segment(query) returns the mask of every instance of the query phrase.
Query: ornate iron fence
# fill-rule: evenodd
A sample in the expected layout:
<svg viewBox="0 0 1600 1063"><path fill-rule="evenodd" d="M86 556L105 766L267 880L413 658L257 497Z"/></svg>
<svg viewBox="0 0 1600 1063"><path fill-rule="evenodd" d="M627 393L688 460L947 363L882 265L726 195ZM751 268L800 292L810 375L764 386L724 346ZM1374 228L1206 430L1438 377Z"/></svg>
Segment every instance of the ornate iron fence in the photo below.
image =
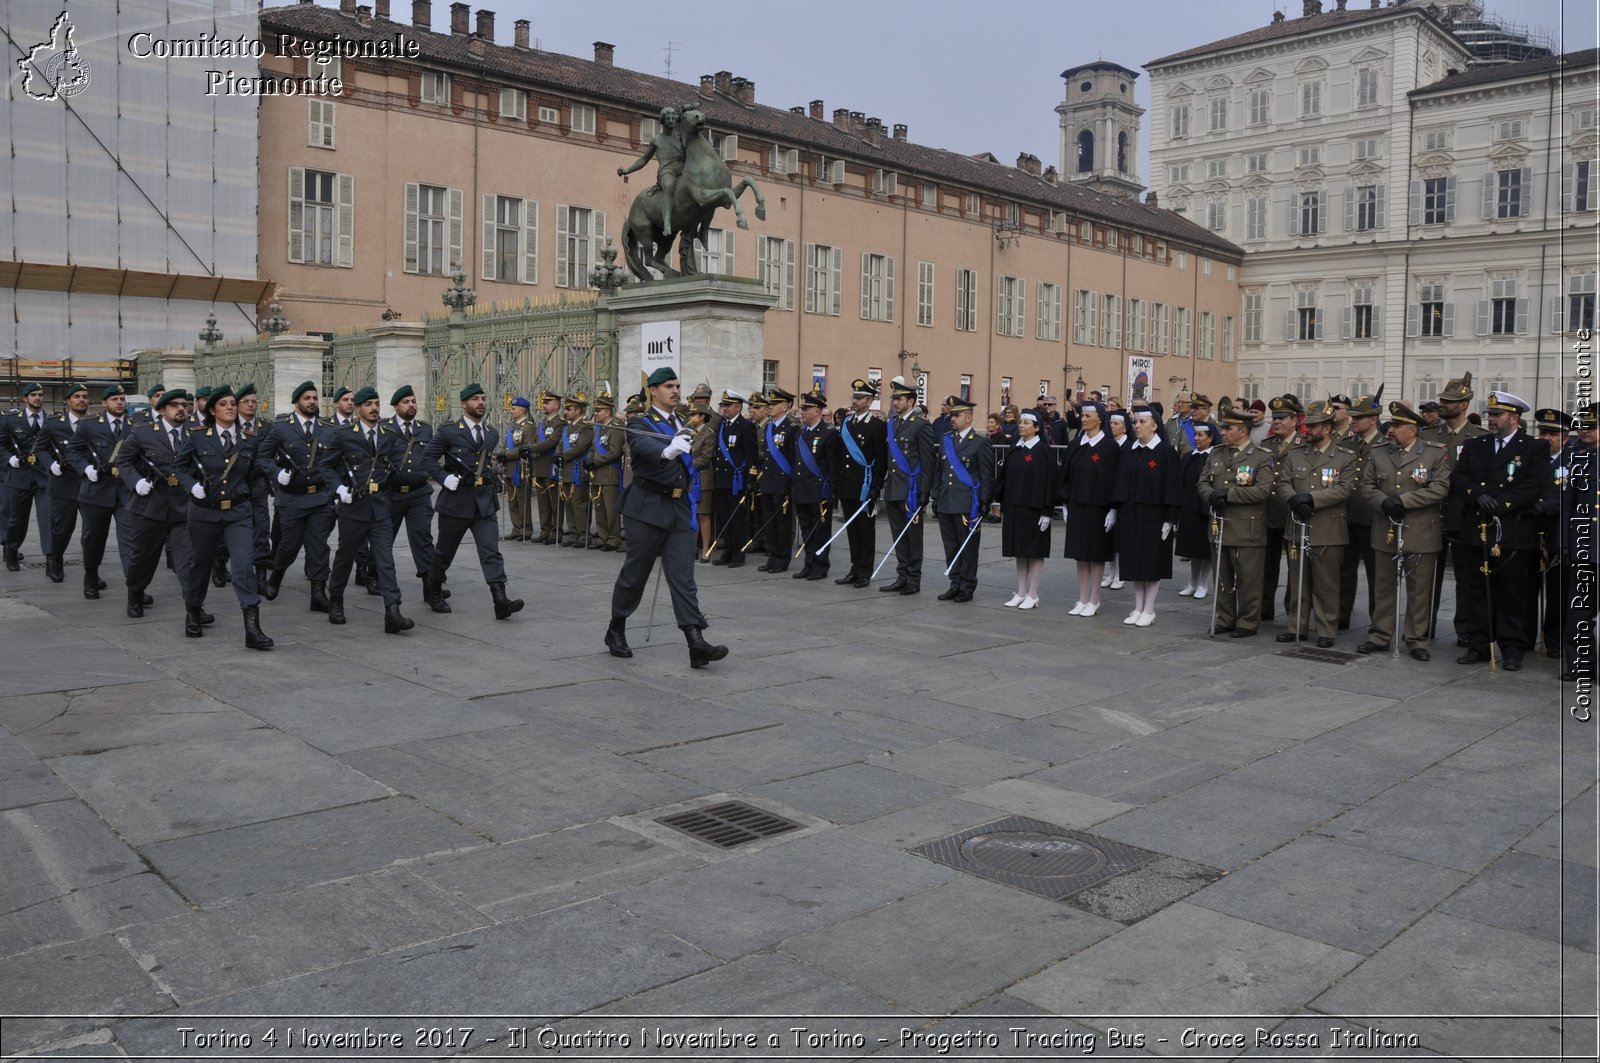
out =
<svg viewBox="0 0 1600 1063"><path fill-rule="evenodd" d="M376 340L363 330L337 333L324 354L322 387L320 392L325 403L330 402L333 394L340 387L349 387L353 392L376 383Z"/></svg>
<svg viewBox="0 0 1600 1063"><path fill-rule="evenodd" d="M255 383L260 401L259 416L270 418L277 412L271 408L273 393L274 363L267 336L262 335L255 338L210 346L202 345L195 348L195 374L197 386L214 386L225 383L236 388L245 383ZM140 358L140 382L144 386L144 359Z"/></svg>

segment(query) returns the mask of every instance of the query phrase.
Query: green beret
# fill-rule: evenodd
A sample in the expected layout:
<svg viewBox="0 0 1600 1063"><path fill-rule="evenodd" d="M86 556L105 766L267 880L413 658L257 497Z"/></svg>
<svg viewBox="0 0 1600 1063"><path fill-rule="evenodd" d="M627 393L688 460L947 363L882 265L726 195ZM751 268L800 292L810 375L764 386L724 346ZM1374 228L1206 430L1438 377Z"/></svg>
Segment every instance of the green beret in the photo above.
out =
<svg viewBox="0 0 1600 1063"><path fill-rule="evenodd" d="M215 403L224 398L234 398L235 394L230 386L226 384L222 384L214 387L210 392L209 399L210 403Z"/></svg>
<svg viewBox="0 0 1600 1063"><path fill-rule="evenodd" d="M253 382L248 382L239 386L234 392L236 399L241 400L249 396L256 395L257 391Z"/></svg>
<svg viewBox="0 0 1600 1063"><path fill-rule="evenodd" d="M354 396L354 401L357 406L378 398L378 393L374 387L367 386L356 392Z"/></svg>
<svg viewBox="0 0 1600 1063"><path fill-rule="evenodd" d="M484 394L484 390L480 383L471 383L462 388L459 393L459 400L463 402L474 396Z"/></svg>
<svg viewBox="0 0 1600 1063"><path fill-rule="evenodd" d="M125 389L119 384L112 384L104 389L102 396L102 402L116 396L125 395Z"/></svg>
<svg viewBox="0 0 1600 1063"><path fill-rule="evenodd" d="M315 381L310 380L306 380L296 387L292 393L292 401L297 403L305 392L318 390L318 386Z"/></svg>
<svg viewBox="0 0 1600 1063"><path fill-rule="evenodd" d="M23 387L22 392L24 396L37 392L41 392L43 389L41 385L36 382L30 382Z"/></svg>
<svg viewBox="0 0 1600 1063"><path fill-rule="evenodd" d="M164 391L165 387L163 383L156 383L149 388L146 393L147 397L153 400L157 393Z"/></svg>
<svg viewBox="0 0 1600 1063"><path fill-rule="evenodd" d="M647 384L651 387L659 386L665 383L677 380L679 376L669 367L661 367L654 371L648 378Z"/></svg>
<svg viewBox="0 0 1600 1063"><path fill-rule="evenodd" d="M88 389L86 385L80 382L75 382L67 385L65 393L68 397L80 391L87 393Z"/></svg>
<svg viewBox="0 0 1600 1063"><path fill-rule="evenodd" d="M195 400L208 399L212 396L214 390L212 386L200 386L195 389L194 396Z"/></svg>
<svg viewBox="0 0 1600 1063"><path fill-rule="evenodd" d="M402 400L409 397L414 397L414 390L412 386L408 384L403 385L394 392L391 398L390 405L395 406Z"/></svg>
<svg viewBox="0 0 1600 1063"><path fill-rule="evenodd" d="M345 396L351 394L351 389L346 386L342 386L334 391L332 398L332 402L337 402Z"/></svg>
<svg viewBox="0 0 1600 1063"><path fill-rule="evenodd" d="M190 397L187 392L180 388L166 391L162 396L155 404L155 409L162 409L167 405L176 401L182 400L186 400Z"/></svg>

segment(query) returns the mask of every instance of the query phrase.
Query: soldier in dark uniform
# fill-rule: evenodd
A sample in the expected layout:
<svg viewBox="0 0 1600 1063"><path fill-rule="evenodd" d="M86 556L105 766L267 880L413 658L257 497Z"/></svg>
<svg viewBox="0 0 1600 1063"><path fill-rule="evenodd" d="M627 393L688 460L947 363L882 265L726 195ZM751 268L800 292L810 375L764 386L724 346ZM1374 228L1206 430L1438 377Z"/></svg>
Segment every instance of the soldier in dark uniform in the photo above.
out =
<svg viewBox="0 0 1600 1063"><path fill-rule="evenodd" d="M714 427L716 447L712 456L712 520L717 538L713 543L713 550L719 542L725 549L712 563L737 568L744 564L743 544L749 539L748 510L748 493L755 487L754 478L757 471L757 447L755 431L751 421L743 416L744 397L736 392L724 390L719 408L721 419Z"/></svg>
<svg viewBox="0 0 1600 1063"><path fill-rule="evenodd" d="M1546 443L1551 452L1551 475L1545 484L1542 496L1537 505L1540 568L1543 574L1543 605L1541 633L1545 656L1558 659L1562 656L1561 646L1568 602L1578 589L1571 584L1570 548L1563 534L1563 502L1571 472L1575 447L1568 443L1573 419L1560 409L1548 408L1536 411L1535 418L1538 438Z"/></svg>
<svg viewBox="0 0 1600 1063"><path fill-rule="evenodd" d="M78 500L82 523L81 546L84 569L84 597L95 601L106 586L99 573L112 518L116 520L119 557L125 580L130 570L133 552L133 523L130 506L131 486L121 478L117 464L122 446L131 428L126 415L126 395L121 385L111 385L104 390L101 413L80 422L67 454L80 478Z"/></svg>
<svg viewBox="0 0 1600 1063"><path fill-rule="evenodd" d="M1340 573L1339 631L1350 629L1356 594L1358 570L1364 570L1367 585L1369 619L1375 610L1375 555L1372 548L1372 531L1378 516L1369 510L1367 502L1358 494L1349 504L1350 545L1342 557ZM1374 396L1359 396L1350 407L1350 432L1343 442L1356 452L1360 463L1359 472L1363 474L1367 457L1373 446L1382 441L1377 422L1382 409L1381 396L1384 389L1381 385Z"/></svg>
<svg viewBox="0 0 1600 1063"><path fill-rule="evenodd" d="M150 405L129 415L129 423L135 426L152 424L157 418L157 405L166 390L163 384L157 383L149 387L145 393Z"/></svg>
<svg viewBox="0 0 1600 1063"><path fill-rule="evenodd" d="M1462 498L1463 538L1478 552L1480 564L1464 588L1467 601L1457 606L1469 618L1468 652L1456 660L1463 665L1492 661L1492 643L1498 643L1505 671L1520 670L1524 654L1533 647L1537 629L1537 505L1550 474L1548 445L1525 432L1520 417L1530 409L1525 401L1507 392L1490 392L1487 408L1489 434L1466 441L1452 478L1451 490Z"/></svg>
<svg viewBox="0 0 1600 1063"><path fill-rule="evenodd" d="M496 619L507 619L523 608L524 601L507 597L504 563L498 549L497 502L491 465L499 448L497 430L483 421L487 404L482 386L472 382L459 392L463 415L457 422L440 425L427 445L422 463L429 476L444 488L436 504L439 517L439 536L432 566L424 582L424 595L433 612L452 612L441 593L443 580L463 537L470 532L474 538L483 575L490 588Z"/></svg>
<svg viewBox="0 0 1600 1063"><path fill-rule="evenodd" d="M756 443L754 464L756 471L747 498L748 521L753 532L742 548L745 553L766 554L768 550L765 528L762 523L765 519L764 500L761 491L761 478L766 464L766 428L770 422L771 404L767 395L757 390L748 400L752 433ZM763 563L761 571L767 571L767 563Z"/></svg>
<svg viewBox="0 0 1600 1063"><path fill-rule="evenodd" d="M232 584L242 611L246 649L270 650L275 643L259 628L259 594L252 559L254 527L252 485L257 437L242 434L236 397L228 385L215 386L209 397L207 427L187 431L176 464L179 485L189 493L186 528L194 550L194 575L186 590L185 635L196 639L203 636L208 573L220 546L231 538Z"/></svg>
<svg viewBox="0 0 1600 1063"><path fill-rule="evenodd" d="M563 432L561 397L549 391L540 394L541 414L524 433L521 451L527 463L537 497L540 525L539 544L559 544L562 515L559 475L556 459Z"/></svg>
<svg viewBox="0 0 1600 1063"><path fill-rule="evenodd" d="M338 452L333 428L319 418L320 402L315 382L307 379L293 390L294 408L288 420L274 422L268 431L257 437L256 468L276 484L275 510L281 517L282 533L262 595L269 601L276 599L285 573L304 545L311 591L310 610L328 612L329 540L333 526L333 492L339 480L335 464Z"/></svg>
<svg viewBox="0 0 1600 1063"><path fill-rule="evenodd" d="M1597 425L1594 406L1583 405L1572 419L1578 442L1569 447L1568 472L1563 493L1563 516L1562 541L1568 573L1564 585L1570 595L1566 604L1563 634L1563 682L1587 681L1591 689L1596 676L1596 650L1595 623L1597 612L1597 534L1600 518L1596 514L1596 490Z"/></svg>
<svg viewBox="0 0 1600 1063"><path fill-rule="evenodd" d="M533 485L527 471L527 461L521 457L520 453L505 464L504 480L507 508L510 514L511 530L503 538L510 541L525 541L531 539ZM504 430L503 446L507 450L519 450L522 444L532 441L527 438L532 426L529 416L531 404L528 399L518 396L511 401L511 422Z"/></svg>
<svg viewBox="0 0 1600 1063"><path fill-rule="evenodd" d="M412 385L401 385L390 398L393 415L388 424L401 441L401 449L386 488L390 497L390 516L392 532L397 538L402 522L405 528L416 578L424 581L431 567L434 555L432 490L431 482L423 466L422 457L432 436L432 426L416 417L418 405Z"/></svg>
<svg viewBox="0 0 1600 1063"><path fill-rule="evenodd" d="M271 479L261 473L252 460L249 472L251 484L251 512L252 549L251 560L258 593L269 572L272 558L270 504L272 494ZM270 428L270 422L258 415L260 400L254 382L247 382L233 390L237 403L238 427L240 436L247 439L256 439Z"/></svg>
<svg viewBox="0 0 1600 1063"><path fill-rule="evenodd" d="M981 537L981 523L995 489L995 467L994 450L989 441L971 430L974 403L953 395L948 401L951 407L951 430L939 442L931 487L933 508L938 518L950 584L938 597L941 601L970 602L974 596Z"/></svg>
<svg viewBox="0 0 1600 1063"><path fill-rule="evenodd" d="M1222 445L1216 446L1196 489L1221 527L1221 547L1215 587L1216 634L1229 633L1234 639L1255 636L1259 627L1266 540L1265 503L1277 484L1273 454L1249 440L1254 417L1249 409L1238 405L1221 413Z"/></svg>
<svg viewBox="0 0 1600 1063"><path fill-rule="evenodd" d="M1306 435L1278 458L1275 494L1291 516L1286 532L1288 560L1287 630L1276 637L1279 642L1288 643L1308 638L1312 612L1316 618L1316 640L1319 648L1331 648L1335 641L1339 611L1339 578L1342 558L1350 537L1347 503L1360 487L1360 461L1355 449L1337 444L1332 439L1333 414L1329 403L1313 403L1303 416Z"/></svg>
<svg viewBox="0 0 1600 1063"><path fill-rule="evenodd" d="M334 392L332 399L332 407L326 423L337 429L347 427L355 421L354 406L354 392L347 386L340 386Z"/></svg>
<svg viewBox="0 0 1600 1063"><path fill-rule="evenodd" d="M793 550L793 518L790 512L790 498L795 457L795 427L786 417L792 395L775 387L770 394L769 415L760 435L761 462L758 488L761 507L757 516L765 530L764 535L768 558L759 570L774 573L789 569Z"/></svg>
<svg viewBox="0 0 1600 1063"><path fill-rule="evenodd" d="M1356 649L1363 654L1386 651L1394 637L1403 637L1414 660L1430 660L1431 614L1429 601L1434 584L1433 573L1443 543L1439 505L1448 496L1453 462L1443 445L1420 436L1421 416L1400 402L1390 402L1391 441L1382 442L1369 453L1360 489L1370 511L1378 514L1372 525L1372 544L1377 555L1375 607L1367 637ZM1397 566L1405 571L1406 603L1403 631L1395 632L1400 577Z"/></svg>
<svg viewBox="0 0 1600 1063"><path fill-rule="evenodd" d="M183 447L187 416L185 391L174 389L162 393L155 423L134 428L116 458L119 477L133 484L134 499L131 508L134 520L133 553L129 571L127 615L135 619L144 615L145 592L153 578L165 546L171 546L176 574L186 603L190 600L192 582L205 579L205 572L196 572L191 541L186 527L189 492L182 487L176 468ZM202 611L199 619L204 624L208 615Z"/></svg>
<svg viewBox="0 0 1600 1063"><path fill-rule="evenodd" d="M1262 620L1272 620L1275 615L1275 605L1282 567L1286 530L1290 525L1289 506L1274 493L1267 501L1265 526L1267 539L1264 557ZM1271 399L1267 404L1270 415L1270 430L1258 445L1273 456L1274 466L1299 440L1299 419L1305 411L1297 396L1286 394ZM1288 609L1288 597L1286 593L1284 608Z"/></svg>
<svg viewBox="0 0 1600 1063"><path fill-rule="evenodd" d="M712 464L717 448L717 419L711 408L711 392L708 384L702 383L696 387L688 403L687 422L692 433L691 454L692 475L691 490L694 494L697 526L696 563L708 563L714 547L714 532L710 487L712 476ZM629 413L629 421L645 411L644 401L640 400L639 409Z"/></svg>
<svg viewBox="0 0 1600 1063"><path fill-rule="evenodd" d="M580 390L567 396L563 404L564 422L561 440L557 447L557 458L561 472L561 491L566 520L566 540L560 545L584 549L589 535L589 477L582 464L592 448L593 427L584 417L588 404L587 394Z"/></svg>
<svg viewBox="0 0 1600 1063"><path fill-rule="evenodd" d="M64 582L64 553L77 527L80 476L70 457L70 447L80 424L85 420L89 398L87 386L81 384L72 384L67 387L66 412L47 419L38 448L42 452L41 459L48 462L48 470L51 477L50 496L50 540L53 548L46 556L46 576L52 582Z"/></svg>
<svg viewBox="0 0 1600 1063"><path fill-rule="evenodd" d="M589 548L613 553L621 547L621 518L619 499L624 457L626 453L626 438L624 428L613 420L615 398L603 390L595 399L591 449L584 461L588 478L596 532Z"/></svg>
<svg viewBox="0 0 1600 1063"><path fill-rule="evenodd" d="M36 383L29 383L23 387L24 408L18 414L8 417L0 438L7 465L10 491L10 512L4 540L4 556L8 571L20 571L21 548L27 536L30 512L36 510L41 548L47 557L52 554L53 545L50 534L50 484L48 448L43 445L46 416L43 410L43 387Z"/></svg>
<svg viewBox="0 0 1600 1063"><path fill-rule="evenodd" d="M1452 572L1457 592L1453 624L1457 646L1468 646L1469 621L1464 612L1465 599L1462 590L1481 563L1475 554L1469 531L1470 511L1463 512L1463 498L1452 491L1443 501L1441 511L1444 545L1436 570L1432 598L1432 635L1436 638L1446 568ZM1452 463L1459 461L1463 446L1468 439L1487 434L1488 430L1468 420L1470 403L1474 395L1471 372L1465 372L1461 378L1449 380L1438 396L1442 417L1437 425L1422 432L1423 439L1443 444Z"/></svg>
<svg viewBox="0 0 1600 1063"><path fill-rule="evenodd" d="M204 427L206 422L206 415L213 390L213 386L203 385L196 388L193 394L193 409L188 420L189 427L198 429Z"/></svg>
<svg viewBox="0 0 1600 1063"><path fill-rule="evenodd" d="M937 451L941 445L926 417L916 412L918 394L916 388L897 378L891 385L891 400L894 411L884 432L888 460L883 498L887 509L888 529L896 544L896 579L878 588L882 593L896 592L907 595L919 593L924 555L923 510L935 485L932 479L938 459Z"/></svg>
<svg viewBox="0 0 1600 1063"><path fill-rule="evenodd" d="M827 400L818 388L800 397L801 424L794 441L792 496L799 528L800 544L795 555L804 554L804 566L791 578L819 581L827 576L831 545L827 545L832 535L832 475L838 461L836 451L841 449L837 432L826 416Z"/></svg>
<svg viewBox="0 0 1600 1063"><path fill-rule="evenodd" d="M381 422L379 397L375 387L363 387L352 397L357 418L348 426L335 431L339 457L336 514L339 530L339 545L331 569L329 623L345 624L344 590L359 545L367 545L371 565L385 605L384 632L394 635L414 628L414 622L400 613L402 599L393 559L394 527L387 488L405 448L400 436Z"/></svg>
<svg viewBox="0 0 1600 1063"><path fill-rule="evenodd" d="M850 569L844 577L835 580L836 584L862 588L867 586L875 561L875 517L878 498L883 488L887 462L887 428L884 422L871 414L870 407L878 395L877 384L858 378L852 382L851 410L839 430L840 446L836 452L837 461L832 479L842 518L851 522L845 530L850 552ZM860 510L859 516L849 519Z"/></svg>
<svg viewBox="0 0 1600 1063"><path fill-rule="evenodd" d="M702 636L707 621L700 609L694 576L695 524L689 492L691 435L676 413L680 390L675 371L665 367L655 370L647 380L651 408L628 422L628 446L632 455L633 480L622 499L622 512L628 528L626 555L613 591L610 622L604 640L610 654L621 659L633 657L625 635L626 620L639 608L651 570L659 557L678 626L685 634L692 669L726 657L727 647L707 643Z"/></svg>

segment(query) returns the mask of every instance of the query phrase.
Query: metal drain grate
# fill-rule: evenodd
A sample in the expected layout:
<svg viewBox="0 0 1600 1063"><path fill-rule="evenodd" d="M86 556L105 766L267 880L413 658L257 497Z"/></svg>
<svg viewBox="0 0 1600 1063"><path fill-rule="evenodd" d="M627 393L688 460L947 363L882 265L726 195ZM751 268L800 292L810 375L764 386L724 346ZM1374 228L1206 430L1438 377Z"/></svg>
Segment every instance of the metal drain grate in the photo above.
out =
<svg viewBox="0 0 1600 1063"><path fill-rule="evenodd" d="M722 848L731 848L798 829L802 825L743 802L728 802L722 804L661 817L657 822Z"/></svg>
<svg viewBox="0 0 1600 1063"><path fill-rule="evenodd" d="M913 847L910 852L953 868L1057 901L1123 873L1154 858L1156 854L1116 842L1023 817L1010 817Z"/></svg>
<svg viewBox="0 0 1600 1063"><path fill-rule="evenodd" d="M1314 661L1319 663L1340 664L1348 664L1360 659L1359 655L1353 653L1328 649L1321 649L1314 647L1302 647L1298 649L1279 651L1275 655L1286 658Z"/></svg>

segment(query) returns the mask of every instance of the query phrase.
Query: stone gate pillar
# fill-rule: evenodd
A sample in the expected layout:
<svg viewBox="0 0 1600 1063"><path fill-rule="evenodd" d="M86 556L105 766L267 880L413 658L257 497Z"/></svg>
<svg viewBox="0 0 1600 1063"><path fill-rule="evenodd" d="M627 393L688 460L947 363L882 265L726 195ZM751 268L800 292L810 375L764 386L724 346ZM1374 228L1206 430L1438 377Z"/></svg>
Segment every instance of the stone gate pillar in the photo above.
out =
<svg viewBox="0 0 1600 1063"><path fill-rule="evenodd" d="M618 344L618 395L635 394L642 386L641 369L646 360L645 346L651 334L661 334L658 326L677 323L676 369L686 395L700 381L707 381L717 388L756 389L761 385L764 353L764 315L777 301L758 280L716 275L697 275L623 287L608 297L608 309L616 315Z"/></svg>

